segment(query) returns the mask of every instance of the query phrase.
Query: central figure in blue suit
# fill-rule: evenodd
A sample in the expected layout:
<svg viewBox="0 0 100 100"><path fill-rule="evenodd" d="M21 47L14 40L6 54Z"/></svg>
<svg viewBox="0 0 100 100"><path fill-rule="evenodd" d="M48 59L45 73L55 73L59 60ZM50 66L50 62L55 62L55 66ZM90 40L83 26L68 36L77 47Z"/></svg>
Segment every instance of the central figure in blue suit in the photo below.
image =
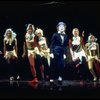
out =
<svg viewBox="0 0 100 100"><path fill-rule="evenodd" d="M65 62L67 49L68 41L69 41L68 36L65 32L66 30L66 24L63 22L59 22L56 27L57 27L57 32L53 34L51 41L50 50L51 52L50 57L51 55L51 60L50 75L50 82L53 82L54 79L58 79L59 81L63 81L62 80L64 76L64 72Z"/></svg>

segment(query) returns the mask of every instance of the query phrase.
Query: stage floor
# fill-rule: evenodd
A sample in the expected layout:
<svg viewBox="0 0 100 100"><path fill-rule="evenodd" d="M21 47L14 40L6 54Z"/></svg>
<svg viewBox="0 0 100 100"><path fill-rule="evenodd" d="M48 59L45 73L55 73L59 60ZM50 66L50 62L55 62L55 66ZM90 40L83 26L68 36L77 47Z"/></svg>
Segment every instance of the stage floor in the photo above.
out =
<svg viewBox="0 0 100 100"><path fill-rule="evenodd" d="M62 81L62 83L59 82L55 80L54 83L50 83L49 81L40 81L37 83L33 83L30 81L14 81L4 80L0 80L0 98L8 98L6 99L11 98L41 98L39 99L44 98L100 98L100 82L98 81L95 82L91 81L75 80L66 80Z"/></svg>

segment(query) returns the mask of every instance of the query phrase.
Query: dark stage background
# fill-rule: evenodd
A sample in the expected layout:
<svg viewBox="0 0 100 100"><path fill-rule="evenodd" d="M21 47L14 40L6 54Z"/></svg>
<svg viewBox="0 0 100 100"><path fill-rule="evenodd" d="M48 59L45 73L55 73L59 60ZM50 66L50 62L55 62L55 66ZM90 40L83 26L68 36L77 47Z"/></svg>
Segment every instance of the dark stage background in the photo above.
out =
<svg viewBox="0 0 100 100"><path fill-rule="evenodd" d="M27 24L31 23L35 25L35 27L39 27L43 29L44 33L44 35L48 40L49 45L53 33L56 32L56 26L59 21L62 21L66 23L67 24L67 28L66 32L71 38L72 34L72 30L74 27L78 27L80 31L80 34L84 29L85 33L85 37L84 38L86 43L87 38L90 33L94 34L98 39L98 43L100 40L100 2L98 1L62 1L58 2L46 1L0 1L0 47L2 51L3 49L3 36L6 29L7 28L11 28L17 33L18 45L19 65L21 68L21 72L26 79L27 71L25 70L31 70L26 65L27 62L23 63L24 62L21 57L23 50L22 52L24 37L25 33ZM6 63L2 62L0 66L2 69L3 76L5 72L6 74L6 70L7 70L4 64Z"/></svg>

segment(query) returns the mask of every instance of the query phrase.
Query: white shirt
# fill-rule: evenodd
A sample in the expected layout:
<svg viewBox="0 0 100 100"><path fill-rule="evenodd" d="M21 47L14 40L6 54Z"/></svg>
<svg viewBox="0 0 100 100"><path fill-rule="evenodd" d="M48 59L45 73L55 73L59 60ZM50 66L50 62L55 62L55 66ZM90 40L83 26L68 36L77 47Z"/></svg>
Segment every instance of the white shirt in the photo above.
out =
<svg viewBox="0 0 100 100"><path fill-rule="evenodd" d="M62 43L64 42L64 36L61 35ZM58 31L58 35L60 33L61 34L65 34L65 32L61 33L62 32Z"/></svg>
<svg viewBox="0 0 100 100"><path fill-rule="evenodd" d="M73 39L72 44L75 45L80 45L80 37L78 35L77 37L73 37Z"/></svg>

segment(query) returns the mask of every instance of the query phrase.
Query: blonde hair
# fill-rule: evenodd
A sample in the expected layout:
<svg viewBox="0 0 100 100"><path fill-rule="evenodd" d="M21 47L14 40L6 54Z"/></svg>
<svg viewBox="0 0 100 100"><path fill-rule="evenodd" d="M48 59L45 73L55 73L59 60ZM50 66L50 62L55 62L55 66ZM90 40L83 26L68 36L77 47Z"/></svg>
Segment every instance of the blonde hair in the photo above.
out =
<svg viewBox="0 0 100 100"><path fill-rule="evenodd" d="M93 36L94 38L95 43L97 40L97 38L93 35L90 33L90 36L89 34L87 42L90 42L91 37Z"/></svg>
<svg viewBox="0 0 100 100"><path fill-rule="evenodd" d="M43 35L43 30L39 28L37 28L35 32L36 36L38 33L41 33L42 37Z"/></svg>
<svg viewBox="0 0 100 100"><path fill-rule="evenodd" d="M34 25L30 24L29 23L26 30L27 32L30 28L31 27L34 32L35 28Z"/></svg>
<svg viewBox="0 0 100 100"><path fill-rule="evenodd" d="M79 29L78 28L74 28L72 31L73 36L74 35L74 31L76 31L77 29L78 33L79 36Z"/></svg>
<svg viewBox="0 0 100 100"><path fill-rule="evenodd" d="M13 31L11 28L7 28L9 29L6 29L4 36L6 39L7 37L8 32L11 32L12 38L12 40L16 38L17 34L14 32Z"/></svg>
<svg viewBox="0 0 100 100"><path fill-rule="evenodd" d="M13 31L11 28L7 28L9 29L6 29L4 36L4 40L6 40L6 45L8 42L10 46L12 42L12 41L16 39L17 34L14 32ZM11 32L11 38L9 39L7 34L9 33L7 32Z"/></svg>

